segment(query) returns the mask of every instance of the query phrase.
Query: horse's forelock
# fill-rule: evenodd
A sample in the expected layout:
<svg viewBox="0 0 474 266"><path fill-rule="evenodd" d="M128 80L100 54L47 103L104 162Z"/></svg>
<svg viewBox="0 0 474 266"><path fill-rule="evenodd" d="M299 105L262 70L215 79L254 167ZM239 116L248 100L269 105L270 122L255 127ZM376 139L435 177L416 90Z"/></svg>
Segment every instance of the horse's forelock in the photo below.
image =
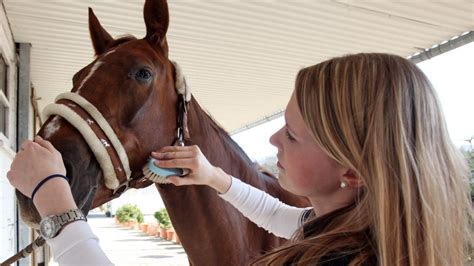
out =
<svg viewBox="0 0 474 266"><path fill-rule="evenodd" d="M125 35L113 41L110 45L109 49L112 48L116 47L121 44L124 43L131 41L137 40L137 38L131 35Z"/></svg>
<svg viewBox="0 0 474 266"><path fill-rule="evenodd" d="M119 38L114 40L110 43L108 45L106 51L109 51L114 48L124 43L131 41L139 40L134 36L130 35L125 35L120 37ZM101 53L104 54L106 53ZM100 56L99 54L98 56Z"/></svg>

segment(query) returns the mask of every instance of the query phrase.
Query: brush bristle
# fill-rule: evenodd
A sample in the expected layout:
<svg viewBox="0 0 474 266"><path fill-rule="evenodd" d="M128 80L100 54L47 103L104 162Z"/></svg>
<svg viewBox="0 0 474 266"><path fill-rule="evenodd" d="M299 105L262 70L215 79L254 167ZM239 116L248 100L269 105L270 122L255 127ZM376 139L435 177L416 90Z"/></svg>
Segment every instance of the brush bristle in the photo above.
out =
<svg viewBox="0 0 474 266"><path fill-rule="evenodd" d="M145 177L146 178L153 182L161 184L166 184L171 183L166 179L168 178L159 175L153 172L149 169L148 164L146 164L143 168L142 170Z"/></svg>

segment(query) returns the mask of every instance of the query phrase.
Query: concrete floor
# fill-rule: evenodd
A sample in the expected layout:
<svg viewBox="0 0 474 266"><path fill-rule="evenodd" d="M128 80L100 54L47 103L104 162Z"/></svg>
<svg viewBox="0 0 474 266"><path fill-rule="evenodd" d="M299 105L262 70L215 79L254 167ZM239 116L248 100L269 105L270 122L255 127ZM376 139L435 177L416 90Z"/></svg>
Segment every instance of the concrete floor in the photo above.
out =
<svg viewBox="0 0 474 266"><path fill-rule="evenodd" d="M169 241L163 240L159 238L149 236L137 230L125 228L115 224L113 218L108 218L102 215L95 215L93 214L88 216L88 221L94 232L100 238L100 244L104 251L112 261L117 265L151 265L180 266L189 265L185 251L181 246Z"/></svg>

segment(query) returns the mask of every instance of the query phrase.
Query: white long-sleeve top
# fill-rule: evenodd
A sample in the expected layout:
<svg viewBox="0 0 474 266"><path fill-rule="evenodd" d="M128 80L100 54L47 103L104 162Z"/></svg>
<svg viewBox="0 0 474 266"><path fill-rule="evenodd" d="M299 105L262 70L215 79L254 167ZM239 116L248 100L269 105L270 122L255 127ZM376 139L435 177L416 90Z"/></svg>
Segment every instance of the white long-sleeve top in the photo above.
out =
<svg viewBox="0 0 474 266"><path fill-rule="evenodd" d="M311 208L298 208L287 205L266 193L247 184L233 177L231 186L227 192L219 195L238 209L245 216L250 220L267 231L283 238L289 239L301 225L306 216L310 213ZM78 261L82 265L113 265L100 246L98 238L92 231L88 223L81 221L77 221L66 226L59 235L54 238L47 241L52 251L54 259L60 265L78 265Z"/></svg>
<svg viewBox="0 0 474 266"><path fill-rule="evenodd" d="M275 235L289 240L302 224L312 209L311 207L305 208L299 208L282 203L279 199L273 197L265 192L247 184L236 178L232 177L232 183L229 189L226 193L220 194L221 198L229 202L236 208L246 217L258 226Z"/></svg>
<svg viewBox="0 0 474 266"><path fill-rule="evenodd" d="M105 254L99 244L99 239L92 231L88 223L84 221L77 221L69 224L61 231L59 235L52 239L47 240L47 243L50 247L52 251L54 260L61 266L66 265L114 265Z"/></svg>

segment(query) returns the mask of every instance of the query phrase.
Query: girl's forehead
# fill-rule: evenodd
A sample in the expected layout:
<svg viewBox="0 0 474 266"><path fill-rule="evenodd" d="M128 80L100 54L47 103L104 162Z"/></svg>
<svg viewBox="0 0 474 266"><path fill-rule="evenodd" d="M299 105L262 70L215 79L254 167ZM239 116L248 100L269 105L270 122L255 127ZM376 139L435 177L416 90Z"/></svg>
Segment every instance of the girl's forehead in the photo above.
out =
<svg viewBox="0 0 474 266"><path fill-rule="evenodd" d="M306 125L300 112L298 105L296 101L296 98L292 97L289 102L285 111L285 115L284 115L287 126L290 127L293 132L302 135L306 134Z"/></svg>

